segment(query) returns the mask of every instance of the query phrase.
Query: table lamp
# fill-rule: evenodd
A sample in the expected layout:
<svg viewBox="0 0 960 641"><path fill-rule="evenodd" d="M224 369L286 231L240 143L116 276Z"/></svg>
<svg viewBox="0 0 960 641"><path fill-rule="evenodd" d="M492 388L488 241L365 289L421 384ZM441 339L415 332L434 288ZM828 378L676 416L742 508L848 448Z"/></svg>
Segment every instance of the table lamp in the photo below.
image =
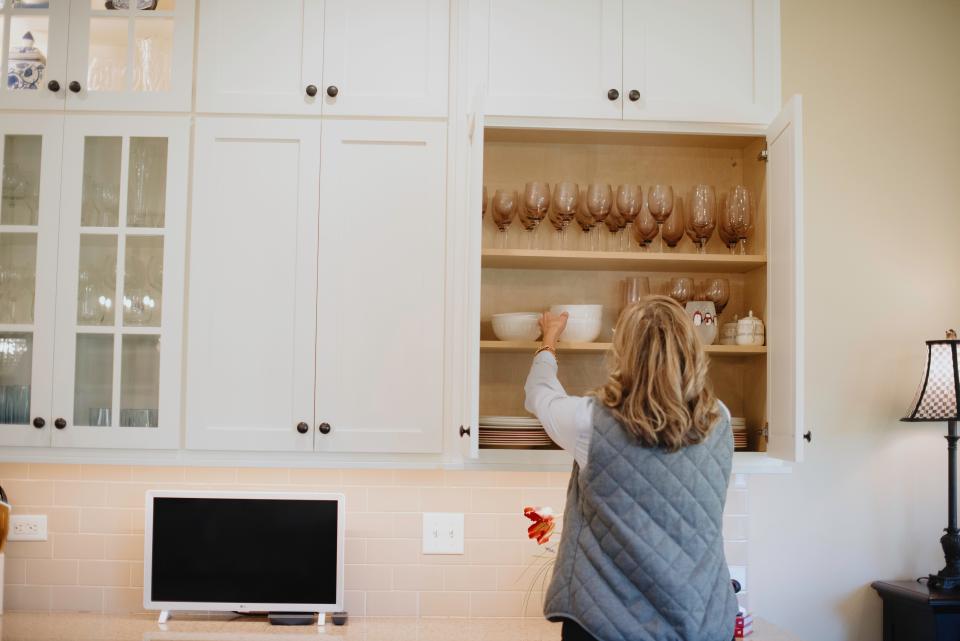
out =
<svg viewBox="0 0 960 641"><path fill-rule="evenodd" d="M946 564L938 573L929 575L928 587L944 590L960 589L960 532L957 521L957 442L959 438L957 429L958 413L958 399L960 395L960 372L958 368L958 346L960 342L955 331L949 329L944 340L926 341L928 352L923 378L907 415L900 420L910 422L946 421L948 425L947 441L948 445L948 525L940 541L944 552Z"/></svg>

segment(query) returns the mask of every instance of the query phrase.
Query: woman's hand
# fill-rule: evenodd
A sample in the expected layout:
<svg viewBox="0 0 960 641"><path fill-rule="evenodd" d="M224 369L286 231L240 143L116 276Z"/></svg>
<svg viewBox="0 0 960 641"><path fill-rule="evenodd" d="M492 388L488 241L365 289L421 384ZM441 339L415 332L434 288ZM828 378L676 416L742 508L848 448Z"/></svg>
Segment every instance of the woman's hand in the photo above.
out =
<svg viewBox="0 0 960 641"><path fill-rule="evenodd" d="M549 347L556 348L556 343L566 326L568 317L568 313L555 314L548 311L543 313L542 317L540 318L539 323L543 333L543 344Z"/></svg>

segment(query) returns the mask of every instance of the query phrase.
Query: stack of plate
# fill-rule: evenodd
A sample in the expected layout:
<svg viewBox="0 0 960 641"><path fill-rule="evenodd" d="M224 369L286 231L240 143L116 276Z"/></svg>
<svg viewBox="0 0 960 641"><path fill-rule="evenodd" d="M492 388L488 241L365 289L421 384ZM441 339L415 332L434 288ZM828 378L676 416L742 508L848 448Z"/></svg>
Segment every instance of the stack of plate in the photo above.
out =
<svg viewBox="0 0 960 641"><path fill-rule="evenodd" d="M745 418L739 417L731 417L731 425L734 439L735 451L748 450L748 436Z"/></svg>
<svg viewBox="0 0 960 641"><path fill-rule="evenodd" d="M541 424L536 418L528 417L498 416L481 416L479 423L479 443L481 448L492 449L556 449L557 447L544 430Z"/></svg>

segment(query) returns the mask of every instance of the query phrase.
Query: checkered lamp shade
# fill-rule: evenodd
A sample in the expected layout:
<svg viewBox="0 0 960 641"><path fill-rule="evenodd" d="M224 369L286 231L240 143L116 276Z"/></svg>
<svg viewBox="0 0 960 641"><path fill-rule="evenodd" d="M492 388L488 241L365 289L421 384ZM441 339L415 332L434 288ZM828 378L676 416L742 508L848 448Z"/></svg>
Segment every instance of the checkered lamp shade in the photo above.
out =
<svg viewBox="0 0 960 641"><path fill-rule="evenodd" d="M960 420L958 416L958 397L960 397L960 372L958 372L958 347L960 340L935 340L927 341L928 355L922 381L903 421L941 421Z"/></svg>

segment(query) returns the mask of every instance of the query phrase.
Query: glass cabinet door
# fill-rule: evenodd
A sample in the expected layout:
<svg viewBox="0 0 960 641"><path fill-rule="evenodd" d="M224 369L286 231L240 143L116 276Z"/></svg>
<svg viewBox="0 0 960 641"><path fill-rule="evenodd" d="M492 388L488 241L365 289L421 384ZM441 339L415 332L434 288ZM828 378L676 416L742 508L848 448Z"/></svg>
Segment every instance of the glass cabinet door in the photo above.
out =
<svg viewBox="0 0 960 641"><path fill-rule="evenodd" d="M72 109L133 109L145 111L189 111L191 98L194 8L195 0L73 0L71 6L67 99Z"/></svg>
<svg viewBox="0 0 960 641"><path fill-rule="evenodd" d="M63 109L66 89L67 41L69 14L69 3L65 0L0 0L0 54L6 79L0 90L0 108Z"/></svg>
<svg viewBox="0 0 960 641"><path fill-rule="evenodd" d="M53 359L59 189L63 119L58 116L2 115L0 119L0 157L2 161L2 190L0 194L0 445L49 445L52 423L50 415Z"/></svg>
<svg viewBox="0 0 960 641"><path fill-rule="evenodd" d="M63 184L55 380L54 384L55 446L176 448L179 444L181 341L187 149L190 124L187 117L74 117L68 117L65 129Z"/></svg>

